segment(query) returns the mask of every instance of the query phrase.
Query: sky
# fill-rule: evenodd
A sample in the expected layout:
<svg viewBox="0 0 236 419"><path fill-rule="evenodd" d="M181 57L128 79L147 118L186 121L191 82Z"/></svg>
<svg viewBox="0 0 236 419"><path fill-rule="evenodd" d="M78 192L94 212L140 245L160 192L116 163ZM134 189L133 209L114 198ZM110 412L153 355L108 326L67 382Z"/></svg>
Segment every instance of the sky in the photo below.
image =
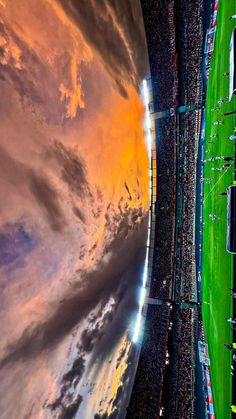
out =
<svg viewBox="0 0 236 419"><path fill-rule="evenodd" d="M135 318L145 256L149 202L148 179L148 158L144 127L144 107L140 95L140 82L149 72L144 30L139 2L123 0L100 1L96 0L22 0L18 4L13 0L0 0L0 219L0 318L1 328L0 351L0 417L13 419L42 418L115 418L121 415L131 374L133 349L130 339Z"/></svg>

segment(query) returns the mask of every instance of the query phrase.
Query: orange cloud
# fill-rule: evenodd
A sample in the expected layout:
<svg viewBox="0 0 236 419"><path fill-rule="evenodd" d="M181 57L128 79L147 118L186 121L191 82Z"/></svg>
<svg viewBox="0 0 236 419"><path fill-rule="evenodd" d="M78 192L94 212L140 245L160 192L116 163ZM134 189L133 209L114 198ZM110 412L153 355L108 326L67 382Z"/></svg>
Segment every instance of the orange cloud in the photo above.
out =
<svg viewBox="0 0 236 419"><path fill-rule="evenodd" d="M76 56L73 56L71 60L71 64L70 68L71 72L71 80L72 88L66 88L64 84L62 82L60 85L59 90L61 94L61 96L60 100L63 101L68 98L66 106L67 112L66 114L67 118L75 118L77 111L78 106L80 109L85 108L85 102L83 98L84 96L81 85L81 80L79 80L78 71L78 67L77 60Z"/></svg>
<svg viewBox="0 0 236 419"><path fill-rule="evenodd" d="M10 64L8 63L12 62L15 68L19 70L21 70L23 67L22 63L21 58L22 53L21 50L14 40L6 33L2 33L0 36L0 47L1 49L0 64L5 65Z"/></svg>

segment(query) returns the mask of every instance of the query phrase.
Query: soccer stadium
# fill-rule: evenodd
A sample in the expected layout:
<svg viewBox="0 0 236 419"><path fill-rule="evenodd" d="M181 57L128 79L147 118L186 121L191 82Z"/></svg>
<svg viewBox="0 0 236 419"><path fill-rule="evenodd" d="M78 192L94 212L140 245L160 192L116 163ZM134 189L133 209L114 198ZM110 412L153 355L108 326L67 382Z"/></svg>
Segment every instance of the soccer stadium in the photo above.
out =
<svg viewBox="0 0 236 419"><path fill-rule="evenodd" d="M143 81L143 91L146 114L147 139L149 144L150 186L149 236L139 315L133 339L138 348L139 356L134 382L127 409L127 418L214 418L225 419L236 416L236 266L235 262L236 246L236 179L235 175L236 137L236 5L234 0L197 1L187 0L141 0L149 56L151 77Z"/></svg>
<svg viewBox="0 0 236 419"><path fill-rule="evenodd" d="M236 419L236 0L0 0L0 368L0 419Z"/></svg>

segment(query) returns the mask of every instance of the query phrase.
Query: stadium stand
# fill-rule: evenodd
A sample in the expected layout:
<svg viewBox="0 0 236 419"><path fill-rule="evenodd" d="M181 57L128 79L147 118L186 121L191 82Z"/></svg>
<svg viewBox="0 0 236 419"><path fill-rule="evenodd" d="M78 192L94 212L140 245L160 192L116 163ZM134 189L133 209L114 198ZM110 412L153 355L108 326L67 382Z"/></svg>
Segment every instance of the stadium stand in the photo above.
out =
<svg viewBox="0 0 236 419"><path fill-rule="evenodd" d="M198 319L197 305L195 301L195 292L196 278L194 266L194 229L196 174L196 146L199 133L199 121L201 109L202 89L201 63L203 48L203 32L202 25L203 1L193 2L189 0L141 0L148 47L153 93L153 103L151 107L155 113L170 109L169 116L155 119L157 162L157 183L158 213L156 219L153 261L149 297L163 301L161 305L148 306L145 319L144 335L139 362L127 414L127 419L156 419L164 412L164 416L170 418L194 418L195 410L195 377L196 331ZM187 113L178 114L175 107L186 104Z"/></svg>
<svg viewBox="0 0 236 419"><path fill-rule="evenodd" d="M175 198L176 190L175 177L176 173L173 169L175 166L175 130L176 126L174 118L164 118L157 121L159 126L156 125L157 139L157 163L158 167L157 184L158 208L158 216L156 220L156 227L154 248L153 269L150 296L156 298L169 299L172 293L173 275L174 226ZM163 155L165 158L158 158ZM163 178L166 182L161 182ZM169 141L165 141L168 137Z"/></svg>
<svg viewBox="0 0 236 419"><path fill-rule="evenodd" d="M165 383L164 394L162 405L164 406L166 418L188 418L195 417L195 407L194 403L195 397L195 359L197 343L197 335L196 331L197 313L196 308L182 308L178 307L173 310L172 320L173 325L168 347L169 347L170 362L166 374L167 375Z"/></svg>
<svg viewBox="0 0 236 419"><path fill-rule="evenodd" d="M199 134L198 119L195 114L201 110L196 111L192 111L179 115L179 147L182 151L179 154L179 166L177 183L180 190L178 192L180 198L178 212L178 229L176 229L176 247L175 270L176 274L175 279L176 282L175 289L178 299L194 300L195 286L195 264L194 257L195 247L194 232L195 204L197 143ZM201 67L203 48L203 26L202 22L203 14L203 1L195 2L181 0L175 3L175 11L177 28L176 31L176 46L178 57L178 86L179 100L183 103L195 103L198 108L201 103L203 82Z"/></svg>
<svg viewBox="0 0 236 419"><path fill-rule="evenodd" d="M150 295L151 297L168 299L170 296L173 278L173 255L169 255L167 249L174 248L174 237L175 219L174 215L175 207L175 181L176 173L175 169L176 149L176 128L175 117L170 118L166 118L155 121L155 127L158 138L156 143L158 171L157 187L158 205L159 215L156 222L156 237L154 251L154 269ZM153 108L154 112L164 110L173 107L176 101L176 87L177 81L175 51L174 1L165 0L141 1L147 40L152 81L153 99ZM165 178L165 184L161 183L161 178Z"/></svg>
<svg viewBox="0 0 236 419"><path fill-rule="evenodd" d="M127 419L150 418L156 418L158 410L160 409L160 403L163 384L167 342L169 324L170 320L170 308L166 305L159 306L157 305L148 306L147 316L145 326L145 330L140 358L135 380L131 399L127 414Z"/></svg>

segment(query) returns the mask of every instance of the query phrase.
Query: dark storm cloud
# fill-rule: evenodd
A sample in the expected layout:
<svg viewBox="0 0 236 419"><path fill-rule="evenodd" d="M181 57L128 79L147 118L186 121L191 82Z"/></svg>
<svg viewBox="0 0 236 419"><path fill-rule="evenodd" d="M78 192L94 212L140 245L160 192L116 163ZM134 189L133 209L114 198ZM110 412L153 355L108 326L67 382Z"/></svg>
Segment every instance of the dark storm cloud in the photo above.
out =
<svg viewBox="0 0 236 419"><path fill-rule="evenodd" d="M95 271L88 273L86 272L78 273L79 277L82 281L83 287L74 285L73 295L65 297L58 305L52 315L42 323L28 327L18 340L8 345L6 349L6 354L0 362L0 368L4 367L7 363L16 361L20 359L25 360L31 357L37 356L40 352L53 346L71 331L81 320L87 316L92 309L96 307L99 302L103 305L107 302L111 295L115 295L117 301L116 316L110 318L111 322L107 324L105 334L100 339L93 351L100 355L106 356L115 345L120 338L127 326L130 314L136 306L136 294L137 278L141 278L140 271L143 263L145 250L144 245L144 237L146 234L146 219L140 227L136 229L125 241L117 238L110 247L110 252L112 249L112 256L107 266L101 262L100 267Z"/></svg>
<svg viewBox="0 0 236 419"><path fill-rule="evenodd" d="M86 170L84 162L80 159L73 150L69 148L64 146L61 142L55 141L53 150L48 154L55 157L62 169L61 176L62 174L62 180L67 184L71 191L81 197L88 196L92 197L86 177Z"/></svg>
<svg viewBox="0 0 236 419"><path fill-rule="evenodd" d="M131 314L134 313L137 308L137 290L138 278L141 278L141 273L143 268L145 249L144 240L146 224L146 220L142 222L142 226L137 236L137 242L135 242L135 238L127 238L125 229L131 229L130 225L128 223L129 213L128 211L126 228L123 225L123 218L119 225L118 230L112 243L107 247L107 251L117 254L117 259L112 264L112 271L110 275L110 282L117 284L115 295L116 301L114 309L110 314L110 321L108 321L105 328L105 332L96 343L91 360L91 366L98 358L101 362L106 358L107 358L112 350L118 343L124 332L130 325ZM124 255L126 249L130 254L130 261L125 265L125 259L129 257L128 255ZM123 249L123 250L120 254L118 249ZM118 272L118 277L116 278L116 272ZM127 243L124 248L123 243ZM106 284L107 287L112 284Z"/></svg>
<svg viewBox="0 0 236 419"><path fill-rule="evenodd" d="M106 326L106 323L108 319L108 313L103 320L102 325L97 325L96 328L90 329L88 328L83 331L79 344L77 346L78 352L77 356L69 369L63 376L60 383L60 393L56 400L47 407L54 411L60 409L64 409L65 405L68 405L67 400L70 400L70 394L74 393L75 389L79 382L82 377L85 370L85 360L84 355L90 353L93 349L97 341L102 337L104 332L103 330ZM88 327L92 326L93 327L97 317L90 316L88 323ZM98 318L102 313L102 309L98 312Z"/></svg>
<svg viewBox="0 0 236 419"><path fill-rule="evenodd" d="M5 69L3 65L3 69L1 71L1 76L3 80L10 81L14 84L15 88L21 97L22 98L31 98L32 103L34 103L34 107L36 105L42 105L43 103L43 99L39 93L38 90L33 82L28 78L27 77L26 73L23 69L23 73L25 73L25 77L22 77L22 73L20 73L16 72L14 67L7 66Z"/></svg>
<svg viewBox="0 0 236 419"><path fill-rule="evenodd" d="M58 419L73 419L75 416L76 412L78 412L79 406L80 406L83 399L81 395L78 395L76 399L72 402L70 402L67 406L63 406L60 413L58 417Z"/></svg>
<svg viewBox="0 0 236 419"><path fill-rule="evenodd" d="M50 71L48 64L43 62L34 50L27 45L27 40L25 43L22 38L17 36L12 26L10 28L1 21L0 24L0 34L3 38L5 42L3 46L0 50L0 59L5 59L8 65L0 65L0 79L6 81L7 94L8 94L10 84L17 91L22 102L29 104L33 114L37 114L38 118L43 119L45 122L61 124L61 117L64 113L64 105L59 99L60 95L58 91L58 87L57 82L54 78L55 74ZM16 69L16 63L14 59L14 55L9 46L11 41L15 42L21 53L20 60L21 70ZM64 63L69 63L70 58L69 54L64 53L63 60ZM59 61L57 64L59 69L62 67ZM45 83L51 87L45 89Z"/></svg>
<svg viewBox="0 0 236 419"><path fill-rule="evenodd" d="M57 419L73 419L81 404L83 399L81 395L79 393L73 400L73 396L68 395L68 399L66 400L59 400L59 399L56 401L54 406L48 406L50 407L52 411L57 409Z"/></svg>
<svg viewBox="0 0 236 419"><path fill-rule="evenodd" d="M65 11L69 16L78 26L81 31L82 31L85 38L93 47L95 47L102 57L112 70L118 70L120 66L121 72L127 72L127 70L132 70L130 60L126 50L125 46L118 33L113 26L111 19L106 20L102 17L107 15L106 5L104 1L100 1L97 7L101 10L96 10L96 7L92 0L80 0L79 2L75 0L59 0Z"/></svg>
<svg viewBox="0 0 236 419"><path fill-rule="evenodd" d="M136 279L139 274L140 264L139 259L143 261L143 257L139 258L139 254L136 254L136 267L128 272L127 276L125 279L126 272L121 274L121 280L115 293L115 302L110 306L110 310L104 314L103 309L108 299L108 295L102 295L101 306L96 315L90 315L87 319L87 327L82 333L79 343L77 344L78 354L72 365L69 369L63 376L60 383L60 395L53 403L48 406L52 411L63 409L67 404L67 400L70 400L70 394L73 394L84 372L85 361L84 356L89 353L94 352L90 364L93 365L98 361L100 364L104 358L108 356L110 352L116 345L118 341L126 329L127 325L127 321L130 317L130 313L136 305L135 300L135 295ZM120 386L115 398L111 400L112 408L117 407L122 402L123 398L122 394L124 389ZM127 350L123 349L120 354L117 361L117 366L122 360ZM125 372L121 378L124 384L128 376ZM116 418L118 414L114 413L107 417L112 418ZM140 248L138 252L143 253ZM129 364L127 368L129 371Z"/></svg>
<svg viewBox="0 0 236 419"><path fill-rule="evenodd" d="M142 219L143 215L142 208L129 209L125 210L119 205L118 207L120 214L116 213L112 214L108 212L105 214L106 224L106 229L112 232L114 238L111 243L106 245L106 251L113 251L113 247L119 247L127 236L132 229L135 223L132 221L135 220Z"/></svg>
<svg viewBox="0 0 236 419"><path fill-rule="evenodd" d="M132 223L134 223L139 219L142 217L142 208L140 208L142 207L138 208L132 212L131 217Z"/></svg>
<svg viewBox="0 0 236 419"><path fill-rule="evenodd" d="M75 359L70 370L63 375L60 385L60 393L56 400L47 406L52 412L57 411L57 417L63 419L68 419L73 418L76 412L77 412L82 401L81 394L75 395L75 388L82 377L85 369L85 362L84 357L80 356Z"/></svg>
<svg viewBox="0 0 236 419"><path fill-rule="evenodd" d="M119 288L116 293L116 303L114 311L110 314L110 318L105 327L104 332L96 343L93 352L91 360L91 364L92 366L97 359L101 363L107 358L113 349L119 342L124 332L130 325L131 316L137 309L137 278L141 278L141 271L144 255L142 251L140 252L133 261L133 267L131 267L122 273L122 280L119 285Z"/></svg>
<svg viewBox="0 0 236 419"><path fill-rule="evenodd" d="M52 230L58 232L62 231L66 223L64 216L59 203L59 197L55 189L54 190L47 179L37 174L32 172L33 173L29 173L29 180L30 188L32 193L39 205L44 211Z"/></svg>
<svg viewBox="0 0 236 419"><path fill-rule="evenodd" d="M104 333L103 330L106 326L106 319L103 318L103 321L102 325L90 330L89 328L85 329L82 334L79 344L77 346L78 352L77 356L69 369L63 376L60 383L60 393L56 400L47 407L54 411L60 409L64 409L65 405L68 405L67 400L70 400L70 394L73 394L77 385L82 377L85 370L85 360L84 356L92 351L96 343L96 341L100 339ZM91 316L88 322L88 326L94 326L94 321L96 321L96 317ZM98 314L102 315L102 308Z"/></svg>
<svg viewBox="0 0 236 419"><path fill-rule="evenodd" d="M120 80L116 79L115 80L115 84L117 89L120 94L124 99L128 99L128 94L125 88Z"/></svg>
<svg viewBox="0 0 236 419"><path fill-rule="evenodd" d="M90 254L97 248L97 243L95 243L91 248L89 251L89 255Z"/></svg>
<svg viewBox="0 0 236 419"><path fill-rule="evenodd" d="M118 20L121 23L127 38L129 40L129 44L132 48L132 53L137 71L140 80L149 72L148 66L147 68L148 59L146 55L147 48L146 45L146 39L143 24L141 7L139 1L115 0L110 0L110 5L114 10Z"/></svg>
<svg viewBox="0 0 236 419"><path fill-rule="evenodd" d="M21 72L17 72L15 67L15 63L13 57L9 57L9 50L8 46L10 39L13 39L16 44L20 46L21 50L26 52L26 48L22 41L18 38L12 29L10 33L7 28L1 20L0 25L0 33L5 41L5 45L1 48L0 53L0 58L5 58L8 64L9 65L1 65L1 69L0 73L1 75L1 79L4 80L12 81L17 91L21 97L28 97L32 95L35 103L42 103L42 100L39 95L36 87L30 77L26 77L26 72L22 67ZM25 77L22 77L22 71L23 73ZM33 54L33 52L30 53Z"/></svg>
<svg viewBox="0 0 236 419"><path fill-rule="evenodd" d="M107 419L117 419L118 415L118 413L119 412L115 411L113 412L107 416Z"/></svg>
<svg viewBox="0 0 236 419"><path fill-rule="evenodd" d="M79 346L81 348L87 353L89 353L93 350L96 343L102 336L104 332L98 328L91 330L87 329L83 331L81 338L81 342Z"/></svg>
<svg viewBox="0 0 236 419"><path fill-rule="evenodd" d="M47 178L37 174L28 166L16 160L8 154L4 148L0 146L0 172L1 178L18 188L22 186L28 187L33 195L47 220L52 230L58 232L62 230L66 223L64 215L60 205L60 199L58 194L52 186Z"/></svg>
<svg viewBox="0 0 236 419"><path fill-rule="evenodd" d="M84 358L80 356L79 358L75 359L70 370L65 374L64 375L62 379L62 383L69 386L76 379L77 383L79 381L82 376L85 369L85 362Z"/></svg>
<svg viewBox="0 0 236 419"><path fill-rule="evenodd" d="M146 47L141 15L139 2L128 2L125 0L105 2L104 0L97 1L91 0L57 0L60 2L68 16L72 19L82 32L87 42L91 45L98 51L110 73L112 73L119 92L124 98L128 97L124 84L129 80L133 84L137 85L140 80L148 71L144 63L148 62L142 58L146 51ZM110 9L114 16L111 18ZM138 77L136 72L138 68Z"/></svg>
<svg viewBox="0 0 236 419"><path fill-rule="evenodd" d="M80 219L83 223L86 223L86 220L84 215L82 211L77 207L73 207L73 211L76 217Z"/></svg>
<svg viewBox="0 0 236 419"><path fill-rule="evenodd" d="M124 184L126 190L128 194L128 199L131 200L132 200L132 197L128 186L126 182Z"/></svg>
<svg viewBox="0 0 236 419"><path fill-rule="evenodd" d="M101 414L97 413L94 415L94 419L117 419L118 415L118 412L112 412L111 414L105 413Z"/></svg>

